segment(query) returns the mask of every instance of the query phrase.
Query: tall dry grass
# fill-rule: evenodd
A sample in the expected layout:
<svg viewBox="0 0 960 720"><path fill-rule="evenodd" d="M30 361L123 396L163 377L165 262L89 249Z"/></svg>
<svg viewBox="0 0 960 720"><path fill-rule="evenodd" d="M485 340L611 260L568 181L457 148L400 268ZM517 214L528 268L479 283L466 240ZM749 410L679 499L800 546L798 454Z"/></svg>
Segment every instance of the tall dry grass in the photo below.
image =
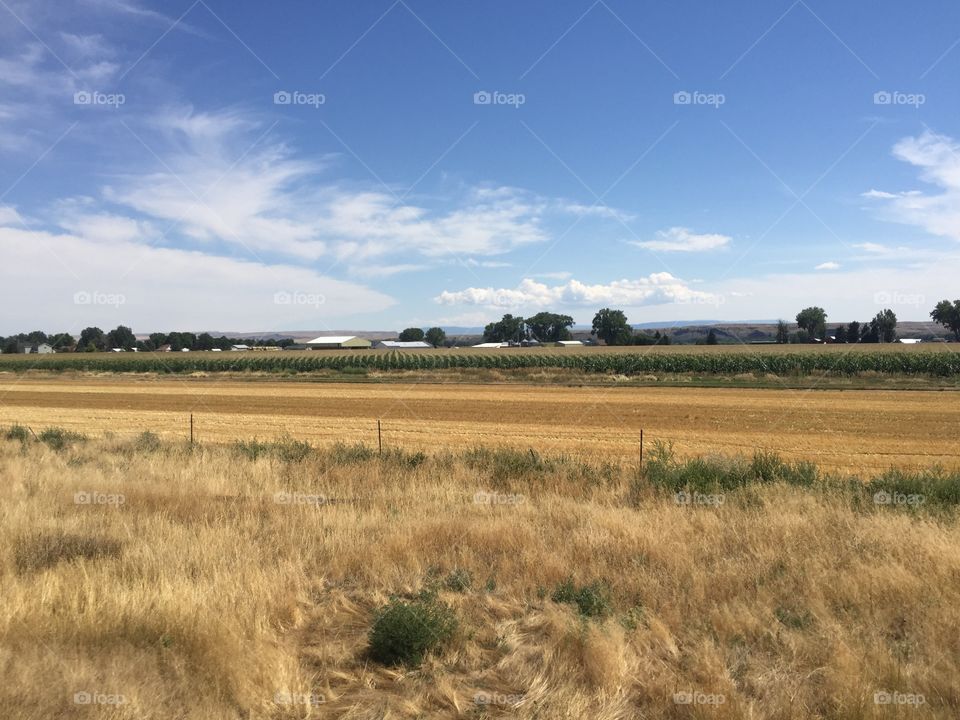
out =
<svg viewBox="0 0 960 720"><path fill-rule="evenodd" d="M145 440L69 441L57 449L32 439L0 440L1 515L0 718L495 718L955 718L960 710L960 545L955 507L916 509L866 505L848 490L772 483L726 492L723 505L685 506L636 477L635 469L586 461L478 451L426 458L392 453L381 459L354 448L317 452L292 444L242 447L169 445ZM376 611L394 596L410 596L432 587L460 620L456 637L417 668L384 667L370 660L366 642ZM557 592L564 585L604 588L600 612L584 616ZM923 695L923 706L875 704L875 692ZM693 693L699 704L677 704L675 693Z"/></svg>

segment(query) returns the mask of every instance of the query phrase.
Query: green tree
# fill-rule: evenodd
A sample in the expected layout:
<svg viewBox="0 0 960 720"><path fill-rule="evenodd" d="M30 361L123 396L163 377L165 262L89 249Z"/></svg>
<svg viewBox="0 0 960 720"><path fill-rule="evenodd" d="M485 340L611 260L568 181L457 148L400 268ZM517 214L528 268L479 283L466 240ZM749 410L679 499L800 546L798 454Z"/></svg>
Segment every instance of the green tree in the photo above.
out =
<svg viewBox="0 0 960 720"><path fill-rule="evenodd" d="M895 313L890 309L885 309L878 313L871 322L871 327L877 337L877 341L883 343L890 343L896 341L896 334L897 318Z"/></svg>
<svg viewBox="0 0 960 720"><path fill-rule="evenodd" d="M796 317L796 321L799 327L807 332L811 339L817 338L822 340L826 333L826 323L827 313L820 307L813 306L803 309Z"/></svg>
<svg viewBox="0 0 960 720"><path fill-rule="evenodd" d="M109 332L106 339L106 345L111 348L122 348L126 350L132 349L136 344L136 338L131 328L121 325Z"/></svg>
<svg viewBox="0 0 960 720"><path fill-rule="evenodd" d="M717 336L715 331L712 327L707 335L706 342L707 345L717 345L718 341Z"/></svg>
<svg viewBox="0 0 960 720"><path fill-rule="evenodd" d="M591 334L595 335L609 345L626 345L632 342L633 331L623 311L605 308L598 311L593 319Z"/></svg>
<svg viewBox="0 0 960 720"><path fill-rule="evenodd" d="M834 332L834 338L836 343L847 343L847 327L843 325L839 325Z"/></svg>
<svg viewBox="0 0 960 720"><path fill-rule="evenodd" d="M857 321L853 321L848 324L846 334L848 343L859 343L862 335L862 325Z"/></svg>
<svg viewBox="0 0 960 720"><path fill-rule="evenodd" d="M941 300L930 314L930 317L937 323L943 326L953 332L957 340L960 341L960 299L956 299L952 303L948 300Z"/></svg>
<svg viewBox="0 0 960 720"><path fill-rule="evenodd" d="M52 347L56 350L62 351L73 347L77 343L74 337L68 333L62 333L54 336L50 339Z"/></svg>
<svg viewBox="0 0 960 720"><path fill-rule="evenodd" d="M533 338L541 342L555 342L561 340L566 340L571 337L569 329L575 322L571 316L546 312L541 312L525 320Z"/></svg>
<svg viewBox="0 0 960 720"><path fill-rule="evenodd" d="M487 342L519 342L526 338L526 331L524 318L506 313L499 322L489 323L484 330L484 340Z"/></svg>
<svg viewBox="0 0 960 720"><path fill-rule="evenodd" d="M399 341L406 342L423 341L425 336L423 329L419 328L406 328L399 335Z"/></svg>
<svg viewBox="0 0 960 720"><path fill-rule="evenodd" d="M106 346L106 339L102 330L97 327L89 327L82 330L77 348L80 351L85 351L89 352L98 351L103 351Z"/></svg>
<svg viewBox="0 0 960 720"><path fill-rule="evenodd" d="M10 337L5 339L2 349L2 354L17 354L20 350L19 340L15 337Z"/></svg>
<svg viewBox="0 0 960 720"><path fill-rule="evenodd" d="M780 344L785 344L789 342L789 326L785 321L779 320L778 322L776 336L776 342Z"/></svg>
<svg viewBox="0 0 960 720"><path fill-rule="evenodd" d="M434 347L438 347L444 344L446 340L446 333L441 327L430 327L425 334L425 340Z"/></svg>
<svg viewBox="0 0 960 720"><path fill-rule="evenodd" d="M205 332L200 334L197 338L196 345L196 350L209 351L215 348L215 341L211 334Z"/></svg>

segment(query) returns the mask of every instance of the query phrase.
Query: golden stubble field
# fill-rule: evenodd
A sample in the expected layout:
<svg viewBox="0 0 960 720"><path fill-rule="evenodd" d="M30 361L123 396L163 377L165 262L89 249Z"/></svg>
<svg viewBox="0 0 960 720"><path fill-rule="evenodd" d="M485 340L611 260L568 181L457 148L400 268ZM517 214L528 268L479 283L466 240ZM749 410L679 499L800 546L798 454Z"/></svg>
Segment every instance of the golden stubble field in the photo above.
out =
<svg viewBox="0 0 960 720"><path fill-rule="evenodd" d="M242 720L484 718L633 720L637 718L740 720L955 718L960 710L960 548L955 507L931 511L858 504L849 492L773 484L732 492L721 505L684 506L636 475L631 467L589 469L567 459L538 472L451 454L418 460L396 454L361 458L314 453L297 461L268 453L255 459L222 445L117 438L77 443L59 450L36 441L0 439L0 583L0 717L12 720ZM419 667L385 666L370 658L367 639L378 610L394 595L409 597L432 585L459 620L456 634ZM601 581L609 587L609 612L588 618L553 594L568 577L580 585ZM476 502L477 492L514 499L509 502ZM892 696L914 700L908 705L886 703Z"/></svg>
<svg viewBox="0 0 960 720"><path fill-rule="evenodd" d="M377 419L382 421L384 446L430 451L488 445L530 447L545 452L564 452L630 460L637 456L641 428L647 445L655 440L673 441L679 454L749 453L756 448L773 449L789 458L813 460L828 469L852 472L942 464L954 468L960 460L960 451L953 440L960 425L960 408L955 391L821 390L616 387L569 387L518 385L323 383L229 380L215 377L163 378L136 376L65 377L11 377L0 381L0 424L24 423L35 430L56 425L87 434L131 436L148 429L167 439L188 437L190 413L194 414L196 438L216 442L289 435L321 446L339 441L377 444Z"/></svg>

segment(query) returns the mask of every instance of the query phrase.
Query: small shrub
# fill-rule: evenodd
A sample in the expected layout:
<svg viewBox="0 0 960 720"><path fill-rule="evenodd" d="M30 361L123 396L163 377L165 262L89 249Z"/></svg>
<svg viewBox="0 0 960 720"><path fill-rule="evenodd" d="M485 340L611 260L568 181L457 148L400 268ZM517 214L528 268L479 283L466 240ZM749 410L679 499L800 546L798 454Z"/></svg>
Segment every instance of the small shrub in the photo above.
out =
<svg viewBox="0 0 960 720"><path fill-rule="evenodd" d="M57 532L58 533L39 533L19 538L14 542L14 560L16 569L20 573L45 569L61 562L67 562L79 558L93 559L94 558L119 556L121 549L121 542L106 538Z"/></svg>
<svg viewBox="0 0 960 720"><path fill-rule="evenodd" d="M30 440L30 432L27 427L16 424L8 429L5 434L5 438L8 440L13 440L20 441L22 444Z"/></svg>
<svg viewBox="0 0 960 720"><path fill-rule="evenodd" d="M275 457L285 462L299 462L305 459L312 452L313 448L309 443L289 438L285 438L270 442L265 442L254 439L249 441L238 441L234 443L234 451L250 460L256 460L261 457L270 456Z"/></svg>
<svg viewBox="0 0 960 720"><path fill-rule="evenodd" d="M134 449L138 452L155 452L161 447L162 442L158 435L150 431L144 431L134 440Z"/></svg>
<svg viewBox="0 0 960 720"><path fill-rule="evenodd" d="M357 443L350 445L342 443L336 443L328 452L328 457L333 464L353 464L371 460L377 456L377 451L369 447L362 443Z"/></svg>
<svg viewBox="0 0 960 720"><path fill-rule="evenodd" d="M602 617L608 615L612 610L612 604L609 589L606 584L600 581L596 581L590 584L577 587L572 578L569 579L558 585L551 597L553 602L576 605L579 613L586 617Z"/></svg>
<svg viewBox="0 0 960 720"><path fill-rule="evenodd" d="M456 592L465 592L472 586L472 575L468 570L459 568L450 572L445 581L445 586L450 590Z"/></svg>
<svg viewBox="0 0 960 720"><path fill-rule="evenodd" d="M51 427L43 430L39 436L39 440L55 450L62 450L67 448L76 443L86 441L86 436L57 427Z"/></svg>
<svg viewBox="0 0 960 720"><path fill-rule="evenodd" d="M369 636L370 655L376 661L386 665L419 665L427 653L445 644L453 636L458 624L453 612L444 605L429 597L412 601L394 600L382 609L377 615Z"/></svg>
<svg viewBox="0 0 960 720"><path fill-rule="evenodd" d="M389 462L405 468L412 469L421 465L427 461L428 457L425 453L419 451L415 452L408 452L401 449L389 449L384 453L382 457L385 462Z"/></svg>

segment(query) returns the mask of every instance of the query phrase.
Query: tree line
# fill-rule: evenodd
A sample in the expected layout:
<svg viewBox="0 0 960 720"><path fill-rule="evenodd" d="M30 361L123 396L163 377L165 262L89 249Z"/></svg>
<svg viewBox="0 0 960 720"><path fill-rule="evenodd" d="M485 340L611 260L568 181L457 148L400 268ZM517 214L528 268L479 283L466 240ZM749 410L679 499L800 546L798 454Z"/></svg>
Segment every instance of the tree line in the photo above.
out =
<svg viewBox="0 0 960 720"><path fill-rule="evenodd" d="M34 350L41 344L48 344L57 352L99 352L118 348L123 350L154 351L168 345L171 351L229 350L233 345L242 344L253 346L284 347L294 344L294 340L289 338L278 340L268 339L215 337L208 333L197 334L188 332L153 333L143 340L138 340L129 326L121 325L107 333L98 327L84 328L78 340L68 333L48 334L41 330L0 338L0 348L4 354L21 353L25 350Z"/></svg>
<svg viewBox="0 0 960 720"><path fill-rule="evenodd" d="M832 337L828 337L827 314L823 308L816 306L811 306L800 311L795 318L798 328L797 332L791 334L785 321L779 320L775 341L782 344L790 342L799 343L831 341L837 343L891 343L897 341L897 317L894 311L888 308L881 310L873 319L866 323L855 321L837 325L833 331ZM931 319L951 332L960 340L960 300L951 301L944 300L939 302L930 314Z"/></svg>

